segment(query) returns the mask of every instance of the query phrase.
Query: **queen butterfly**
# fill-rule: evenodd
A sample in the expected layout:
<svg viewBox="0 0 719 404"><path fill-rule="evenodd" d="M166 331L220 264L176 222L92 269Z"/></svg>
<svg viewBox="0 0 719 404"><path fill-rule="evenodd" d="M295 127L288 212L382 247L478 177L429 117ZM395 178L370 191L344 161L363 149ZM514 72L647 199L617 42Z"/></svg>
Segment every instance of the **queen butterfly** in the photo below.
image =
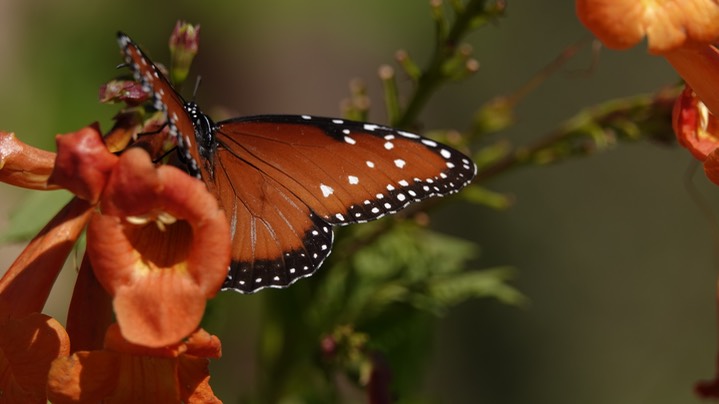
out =
<svg viewBox="0 0 719 404"><path fill-rule="evenodd" d="M412 133L375 124L303 115L265 115L235 118L215 123L192 102L186 102L142 50L126 35L119 32L118 41L126 62L146 91L153 94L155 108L166 113L170 136L175 138L180 157L189 173L204 181L225 211L230 222L232 239L232 262L223 288L248 293L269 287L286 287L301 278L312 275L330 253L333 241L333 226L370 221L398 211L412 202L456 192L469 183L476 173L476 166L468 157L452 148Z"/></svg>

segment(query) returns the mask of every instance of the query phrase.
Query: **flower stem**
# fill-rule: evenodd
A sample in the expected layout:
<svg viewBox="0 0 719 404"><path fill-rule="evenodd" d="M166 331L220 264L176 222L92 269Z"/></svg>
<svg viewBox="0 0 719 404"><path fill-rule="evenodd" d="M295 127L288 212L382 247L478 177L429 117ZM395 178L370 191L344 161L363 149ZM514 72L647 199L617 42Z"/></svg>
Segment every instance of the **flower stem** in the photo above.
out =
<svg viewBox="0 0 719 404"><path fill-rule="evenodd" d="M433 93L445 82L452 77L443 72L443 67L455 54L458 45L465 36L480 23L488 20L499 6L489 9L486 5L487 0L470 0L456 15L456 19L445 33L445 25L438 22L436 32L436 42L432 57L427 67L419 77L413 93L407 106L396 122L390 122L394 127L407 128L413 125Z"/></svg>

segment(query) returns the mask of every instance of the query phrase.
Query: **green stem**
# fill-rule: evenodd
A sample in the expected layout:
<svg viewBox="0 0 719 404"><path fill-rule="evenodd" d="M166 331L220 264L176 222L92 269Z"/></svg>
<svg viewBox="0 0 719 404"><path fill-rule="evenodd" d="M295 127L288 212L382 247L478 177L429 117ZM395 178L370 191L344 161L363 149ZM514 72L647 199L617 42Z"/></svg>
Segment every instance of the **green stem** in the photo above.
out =
<svg viewBox="0 0 719 404"><path fill-rule="evenodd" d="M404 112L393 125L402 128L408 128L413 125L433 93L449 78L442 71L443 64L454 55L457 46L464 36L469 32L476 17L484 12L486 0L470 0L462 11L458 13L454 22L445 37L438 25L436 44L433 54L428 66L420 77L408 104Z"/></svg>
<svg viewBox="0 0 719 404"><path fill-rule="evenodd" d="M544 164L556 162L569 157L593 153L619 141L653 140L659 143L668 143L674 140L671 122L673 103L679 88L670 88L651 95L644 95L609 101L601 105L580 112L557 129L527 146L516 148L501 158L481 169L474 180L478 183L487 180L514 168L533 163Z"/></svg>

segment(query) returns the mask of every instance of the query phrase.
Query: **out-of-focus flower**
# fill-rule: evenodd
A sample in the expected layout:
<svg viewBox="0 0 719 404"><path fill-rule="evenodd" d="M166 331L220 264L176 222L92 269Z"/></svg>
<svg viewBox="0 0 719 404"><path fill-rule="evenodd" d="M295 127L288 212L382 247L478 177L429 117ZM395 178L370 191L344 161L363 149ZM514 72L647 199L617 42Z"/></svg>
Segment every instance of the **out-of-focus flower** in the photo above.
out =
<svg viewBox="0 0 719 404"><path fill-rule="evenodd" d="M688 85L676 101L673 112L673 128L679 143L690 151L694 157L703 162L703 168L708 178L719 186L719 121L696 95Z"/></svg>
<svg viewBox="0 0 719 404"><path fill-rule="evenodd" d="M178 20L169 41L169 46L171 54L171 68L170 70L172 82L177 86L182 84L187 78L192 62L198 51L199 47L199 37L200 25L195 26Z"/></svg>
<svg viewBox="0 0 719 404"><path fill-rule="evenodd" d="M635 45L646 37L650 52L660 54L694 43L703 44L710 43L719 36L719 26L716 21L719 17L719 4L713 0L649 0L645 1L627 0L576 0L578 18L607 46L614 49L625 49Z"/></svg>
<svg viewBox="0 0 719 404"><path fill-rule="evenodd" d="M693 156L703 162L705 172L710 180L719 185L719 122L716 117L719 112L719 49L714 45L719 39L719 0L576 0L577 13L580 19L605 45L611 48L622 49L635 45L646 36L650 52L664 57L687 83L687 87L676 101L673 113L673 127L679 142L691 152ZM713 380L700 383L696 386L696 393L705 398L719 398L719 371Z"/></svg>
<svg viewBox="0 0 719 404"><path fill-rule="evenodd" d="M579 19L608 47L619 49L630 47L647 37L650 52L663 56L694 90L711 111L719 114L719 52L713 45L719 38L719 3L715 0L650 0L646 1L626 0L576 0L576 8Z"/></svg>
<svg viewBox="0 0 719 404"><path fill-rule="evenodd" d="M100 86L99 93L99 100L103 103L108 103L123 102L130 106L136 106L148 101L150 97L150 93L144 90L141 84L133 80L112 80Z"/></svg>
<svg viewBox="0 0 719 404"><path fill-rule="evenodd" d="M207 403L220 402L214 395L209 385L208 358L218 358L221 354L221 347L218 339L201 329L192 334L186 341L159 348L154 348L133 344L124 339L118 325L114 324L108 329L103 350L77 352L68 357L58 359L52 363L48 379L48 398L54 403L102 402L107 403Z"/></svg>
<svg viewBox="0 0 719 404"><path fill-rule="evenodd" d="M674 131L680 144L688 149L694 157L701 161L705 161L708 155L712 153L719 145L719 122L715 117L698 98L691 88L687 86L676 100L673 111L673 125Z"/></svg>

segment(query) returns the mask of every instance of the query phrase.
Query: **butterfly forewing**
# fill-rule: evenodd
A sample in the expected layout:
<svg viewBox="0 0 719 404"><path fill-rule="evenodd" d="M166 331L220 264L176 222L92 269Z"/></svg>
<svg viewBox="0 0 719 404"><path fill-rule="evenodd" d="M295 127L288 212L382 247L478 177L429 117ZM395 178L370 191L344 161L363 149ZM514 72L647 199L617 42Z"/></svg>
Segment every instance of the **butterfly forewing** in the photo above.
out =
<svg viewBox="0 0 719 404"><path fill-rule="evenodd" d="M451 148L414 134L376 125L335 119L304 116L288 116L277 115L241 118L219 123L217 127L218 153L228 152L249 162L267 175L271 176L306 203L310 210L329 223L337 225L372 220L397 211L408 204L431 196L448 194L459 190L471 180L475 172L475 165L463 154Z"/></svg>
<svg viewBox="0 0 719 404"><path fill-rule="evenodd" d="M119 44L124 56L125 62L132 70L136 81L140 82L145 90L152 94L155 108L166 113L170 136L174 138L178 145L183 161L187 162L187 167L192 175L200 177L200 169L198 165L202 160L195 145L194 127L192 121L184 109L185 102L181 95L175 90L160 70L130 38L120 31L117 35Z"/></svg>
<svg viewBox="0 0 719 404"><path fill-rule="evenodd" d="M176 139L180 155L190 173L202 179L216 196L230 223L232 242L232 263L223 288L249 293L268 287L284 287L315 272L331 251L333 239L332 226L369 221L397 211L413 201L454 193L469 183L475 174L476 167L465 155L449 147L415 134L373 124L307 116L273 115L238 118L215 124L192 103L186 103L152 62L126 35L119 33L118 39L127 63L146 90L153 93L156 108L166 112L171 136Z"/></svg>

